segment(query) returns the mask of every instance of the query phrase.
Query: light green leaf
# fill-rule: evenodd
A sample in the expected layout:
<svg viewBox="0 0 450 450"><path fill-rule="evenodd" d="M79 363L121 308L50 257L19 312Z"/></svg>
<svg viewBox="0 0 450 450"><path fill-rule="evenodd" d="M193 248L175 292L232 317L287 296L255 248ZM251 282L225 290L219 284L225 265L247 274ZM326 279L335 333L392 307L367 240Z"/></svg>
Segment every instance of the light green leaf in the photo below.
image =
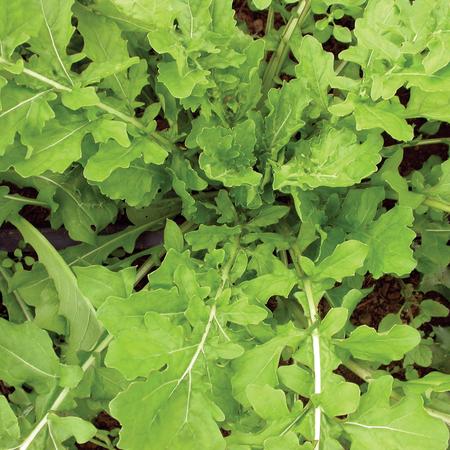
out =
<svg viewBox="0 0 450 450"><path fill-rule="evenodd" d="M326 383L322 392L318 397L318 401L323 409L324 413L330 417L340 416L352 413L357 410L360 400L360 391L358 385L356 384L340 380L339 381L333 377L333 381Z"/></svg>
<svg viewBox="0 0 450 450"><path fill-rule="evenodd" d="M406 112L407 117L424 117L431 120L437 120L446 122L450 122L450 114L448 106L450 102L450 91L444 92L425 92L417 88L411 88L410 100L409 100Z"/></svg>
<svg viewBox="0 0 450 450"><path fill-rule="evenodd" d="M272 1L273 0L253 0L253 2L257 9L261 10L265 9L269 7Z"/></svg>
<svg viewBox="0 0 450 450"><path fill-rule="evenodd" d="M165 172L155 165L147 165L140 159L136 159L130 163L128 168L119 168L113 171L110 176L103 181L97 184L102 193L114 200L125 200L129 206L140 207L148 206L154 200L159 190L166 190L168 180ZM105 166L102 165L102 170L108 172L109 170L105 162ZM107 159L105 154L105 161Z"/></svg>
<svg viewBox="0 0 450 450"><path fill-rule="evenodd" d="M290 161L274 170L274 189L282 189L291 186L297 186L303 189L311 189L321 186L337 187L350 186L360 181L376 170L376 165L381 159L379 152L382 146L382 141L379 135L371 133L364 142L360 143L356 135L349 129L324 126L321 130L319 135L306 140L302 140L296 145L295 156Z"/></svg>
<svg viewBox="0 0 450 450"><path fill-rule="evenodd" d="M246 395L254 411L262 418L267 421L279 419L289 414L289 411L286 404L286 398L284 393L282 390L276 389L268 385L259 385L249 384L246 389Z"/></svg>
<svg viewBox="0 0 450 450"><path fill-rule="evenodd" d="M405 119L406 114L404 108L397 102L382 101L375 104L356 102L354 109L354 115L356 122L356 129L363 130L377 128L381 128L391 135L395 139L402 141L409 141L413 139L414 135L412 126L407 123Z"/></svg>
<svg viewBox="0 0 450 450"><path fill-rule="evenodd" d="M359 238L369 246L369 250L366 262L367 269L377 278L381 277L384 273L394 273L400 276L409 274L413 270L416 265L411 247L415 234L410 227L413 223L413 214L410 208L397 206L380 216L376 221L371 224L366 232L362 233L355 232L355 237Z"/></svg>
<svg viewBox="0 0 450 450"><path fill-rule="evenodd" d="M332 254L324 259L315 267L313 275L312 274L314 280L319 280L329 278L339 282L344 278L355 274L356 270L362 267L368 253L368 246L356 240L350 240L338 245L337 245Z"/></svg>
<svg viewBox="0 0 450 450"><path fill-rule="evenodd" d="M46 332L30 322L26 322L21 324L14 324L0 317L0 352L2 364L0 366L0 378L12 386L19 387L26 382L39 393L49 392L56 385L60 370L58 358L54 352L52 341Z"/></svg>
<svg viewBox="0 0 450 450"><path fill-rule="evenodd" d="M74 9L78 22L77 27L83 37L84 42L83 53L92 61L87 68L82 74L83 82L86 85L104 78L111 77L111 83L115 92L124 95L126 89L123 82L123 74L118 74L139 61L138 58L129 56L126 40L122 38L121 31L114 21L106 17L93 13L79 3L75 3Z"/></svg>
<svg viewBox="0 0 450 450"><path fill-rule="evenodd" d="M51 208L50 221L53 228L58 228L63 224L72 239L95 244L97 240L97 234L115 218L117 211L115 204L102 196L96 187L90 186L82 176L80 168L76 168L63 174L46 173L28 178L22 178L12 173L3 174L3 178L19 186L31 186L39 191L38 199L45 202Z"/></svg>
<svg viewBox="0 0 450 450"><path fill-rule="evenodd" d="M254 148L256 143L255 128L255 122L248 120L236 126L231 130L222 127L208 128L204 128L197 138L197 143L203 151L200 156L199 161L200 166L209 178L220 181L227 187L247 185L254 186L258 184L262 175L256 172L252 168L256 161L254 154Z"/></svg>
<svg viewBox="0 0 450 450"><path fill-rule="evenodd" d="M97 433L96 427L91 423L78 417L70 416L64 416L60 417L53 413L48 416L47 426L49 435L48 444L54 446L59 444L61 449L64 448L61 444L73 436L78 444L82 444L91 440Z"/></svg>
<svg viewBox="0 0 450 450"><path fill-rule="evenodd" d="M0 10L2 13L0 16L0 39L2 51L2 56L10 57L17 46L27 41L32 36L36 36L43 23L40 13L39 2L30 2L27 0L19 0L12 2L8 0L0 0Z"/></svg>
<svg viewBox="0 0 450 450"><path fill-rule="evenodd" d="M356 328L346 340L337 340L336 345L347 350L356 358L369 361L374 361L386 364L400 359L409 351L418 345L421 339L420 333L415 329L407 325L396 325L388 331L379 334L375 329L363 325Z"/></svg>
<svg viewBox="0 0 450 450"><path fill-rule="evenodd" d="M389 398L392 390L393 377L385 376L371 382L367 393L362 396L360 406L357 412L349 416L344 426L352 441L351 450L378 450L382 448L388 448L394 450L437 450L446 450L449 434L446 425L439 420L428 415L423 406L423 402L420 397L412 395L405 397L393 406L390 406Z"/></svg>
<svg viewBox="0 0 450 450"><path fill-rule="evenodd" d="M139 328L129 328L122 331L110 345L108 351L105 363L108 367L114 368L118 370L129 380L148 376L151 371L158 370L165 364L169 362L171 353L181 352L183 344L183 330L181 327L172 325L168 318L153 312L147 312L144 317L144 321L145 327Z"/></svg>
<svg viewBox="0 0 450 450"><path fill-rule="evenodd" d="M184 248L184 239L182 231L174 221L168 219L166 222L166 225L164 229L164 246L167 251L171 248L181 253Z"/></svg>
<svg viewBox="0 0 450 450"><path fill-rule="evenodd" d="M159 73L158 80L165 85L171 94L176 98L182 99L190 96L197 85L203 85L208 83L206 76L209 75L209 72L201 69L193 69L187 68L182 74L177 66L176 62L162 62L158 64Z"/></svg>
<svg viewBox="0 0 450 450"><path fill-rule="evenodd" d="M114 141L100 144L100 148L88 161L84 171L84 176L89 180L99 182L105 181L116 169L120 168L124 169L130 167L131 162L135 160L141 156L141 148L139 144L139 140L135 140L131 145L126 148Z"/></svg>
<svg viewBox="0 0 450 450"><path fill-rule="evenodd" d="M322 110L326 111L328 107L328 91L335 76L334 69L334 57L331 53L324 51L321 44L313 36L307 35L302 38L300 49L294 53L299 62L295 69L297 78L301 79L305 79L308 90L314 101Z"/></svg>
<svg viewBox="0 0 450 450"><path fill-rule="evenodd" d="M117 297L128 298L132 292L135 279L135 267L128 267L118 272L114 272L102 266L91 265L87 267L74 267L74 271L77 278L79 287L81 291L90 301L96 308L100 307L108 297Z"/></svg>
<svg viewBox="0 0 450 450"><path fill-rule="evenodd" d="M119 446L131 450L160 450L164 448L170 448L174 450L196 450L203 448L210 450L224 450L226 445L212 415L212 404L205 398L201 389L192 388L187 382L177 384L179 380L168 373L154 372L147 380L134 383L125 391L119 394L111 403L111 414L121 422ZM131 410L129 404L134 405Z"/></svg>
<svg viewBox="0 0 450 450"><path fill-rule="evenodd" d="M32 134L24 136L22 141L28 148L29 155L27 155L27 159L19 160L14 166L18 173L24 177L43 174L47 170L54 172L61 173L65 171L73 162L81 158L81 143L85 135L88 131L89 122L82 117L73 115L68 122L61 123L56 119L49 122L40 134Z"/></svg>
<svg viewBox="0 0 450 450"><path fill-rule="evenodd" d="M35 0L38 4L39 16L43 22L38 35L30 40L31 49L40 56L36 61L40 71L52 78L57 74L60 79L70 86L74 86L75 74L71 73L71 65L73 61L73 57L69 56L66 51L70 39L73 33L74 29L71 23L72 13L71 9L75 0Z"/></svg>
<svg viewBox="0 0 450 450"><path fill-rule="evenodd" d="M271 154L274 159L281 148L288 143L290 139L305 123L302 119L302 115L304 110L311 100L305 81L301 80L293 80L285 84L279 89L271 89L268 94L267 104L269 112L265 119L265 126L263 139L267 150Z"/></svg>
<svg viewBox="0 0 450 450"><path fill-rule="evenodd" d="M60 299L59 313L66 318L68 325L68 340L69 346L72 351L85 350L91 350L97 342L102 330L100 325L96 318L95 311L91 303L82 293L79 289L76 279L74 275L63 259L40 232L25 219L17 217L12 222L19 230L26 241L31 244L38 255L40 261L45 267L50 277L54 283Z"/></svg>
<svg viewBox="0 0 450 450"><path fill-rule="evenodd" d="M34 91L24 87L14 85L11 81L7 85L0 90L0 103L1 107L0 116L0 125L2 129L0 140L0 155L3 155L7 146L13 143L17 132L21 134L39 134L47 121L56 116L47 101L56 99L56 94L52 92L52 89L44 89L40 91Z"/></svg>
<svg viewBox="0 0 450 450"><path fill-rule="evenodd" d="M233 395L239 402L245 406L249 406L249 400L246 394L246 390L248 385L262 386L267 385L273 387L278 383L277 370L279 361L282 350L287 346L298 342L303 338L298 329L297 335L293 334L281 335L275 337L263 344L258 345L251 349L246 351L242 356L232 362L232 367L234 373L231 380L233 391Z"/></svg>
<svg viewBox="0 0 450 450"><path fill-rule="evenodd" d="M97 105L101 101L98 97L94 87L86 87L84 88L75 88L68 92L63 92L61 99L62 103L68 108L72 110L77 110L83 107L93 106Z"/></svg>
<svg viewBox="0 0 450 450"><path fill-rule="evenodd" d="M9 448L14 447L17 443L20 436L20 431L17 419L7 399L2 394L0 397L0 440L2 447Z"/></svg>

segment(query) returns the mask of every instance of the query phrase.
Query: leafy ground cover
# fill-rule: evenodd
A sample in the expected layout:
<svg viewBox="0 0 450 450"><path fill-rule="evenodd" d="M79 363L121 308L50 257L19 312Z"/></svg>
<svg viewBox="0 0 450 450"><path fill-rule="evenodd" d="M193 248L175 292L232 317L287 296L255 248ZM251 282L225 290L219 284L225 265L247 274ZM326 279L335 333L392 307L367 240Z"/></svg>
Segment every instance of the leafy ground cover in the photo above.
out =
<svg viewBox="0 0 450 450"><path fill-rule="evenodd" d="M448 333L450 169L448 160L450 87L449 6L446 1L284 0L172 0L165 2L150 0L0 0L0 244L0 291L0 449L251 450L382 450L446 450L448 443L450 370Z"/></svg>

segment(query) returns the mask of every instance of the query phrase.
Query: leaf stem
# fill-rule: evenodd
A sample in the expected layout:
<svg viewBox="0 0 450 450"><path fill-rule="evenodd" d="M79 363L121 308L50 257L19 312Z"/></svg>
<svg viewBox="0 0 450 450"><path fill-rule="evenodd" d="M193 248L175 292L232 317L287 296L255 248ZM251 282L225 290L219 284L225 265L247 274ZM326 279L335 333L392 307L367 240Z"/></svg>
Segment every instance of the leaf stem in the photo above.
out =
<svg viewBox="0 0 450 450"><path fill-rule="evenodd" d="M55 400L52 404L47 412L37 424L28 436L18 448L21 450L27 450L37 436L40 432L47 424L49 415L51 411L56 411L61 405L71 390L72 389L65 387L59 394ZM100 342L83 364L81 368L84 373L93 365L96 359L96 355L100 354L107 347L111 341L113 337L110 335L108 335Z"/></svg>
<svg viewBox="0 0 450 450"><path fill-rule="evenodd" d="M49 206L46 202L40 201L36 199L24 197L16 194L5 194L7 195L3 195L3 198L14 201L31 205L46 207L48 208Z"/></svg>
<svg viewBox="0 0 450 450"><path fill-rule="evenodd" d="M409 142L402 143L400 142L393 144L388 145L383 148L388 149L394 148L399 146L403 148L409 148L437 144L445 144L450 145L450 138L446 137L433 138L425 139L418 138L413 140Z"/></svg>
<svg viewBox="0 0 450 450"><path fill-rule="evenodd" d="M445 144L450 145L450 138L430 138L428 139L422 139L414 140L408 143L402 144L393 144L396 145L400 145L403 147L407 147L405 148L412 147L429 145L438 144Z"/></svg>
<svg viewBox="0 0 450 450"><path fill-rule="evenodd" d="M269 7L268 12L266 23L265 32L266 37L269 34L273 27L274 19L274 11L272 3Z"/></svg>
<svg viewBox="0 0 450 450"><path fill-rule="evenodd" d="M440 200L431 198L426 198L422 203L433 208L443 211L447 213L450 213L450 204L444 202Z"/></svg>
<svg viewBox="0 0 450 450"><path fill-rule="evenodd" d="M320 395L322 390L321 383L321 363L320 340L319 331L318 327L314 327L312 334L313 360L314 374L314 392L316 395ZM303 281L304 288L308 303L310 321L310 325L316 324L318 317L313 295L311 282L307 277ZM321 407L317 406L314 410L314 431L315 449L319 449L321 432Z"/></svg>
<svg viewBox="0 0 450 450"><path fill-rule="evenodd" d="M303 287L307 300L308 305L309 321L310 327L316 325L319 319L313 293L311 281L305 275L300 265L300 251L295 242L291 247L290 254L298 275L303 283ZM312 332L313 365L314 377L314 394L320 395L322 391L321 380L322 376L321 365L320 336L318 327L314 326ZM321 417L322 411L320 406L316 406L314 409L314 439L315 443L314 448L316 450L320 449L321 427Z"/></svg>
<svg viewBox="0 0 450 450"><path fill-rule="evenodd" d="M111 106L99 101L95 106L104 111L115 116L120 119L134 126L142 131L146 131L146 127L134 117L124 114ZM23 67L23 73L52 87L59 91L68 92L72 92L71 88L64 85L37 72ZM167 139L158 133L154 132L149 134L149 136L161 145L172 146L172 143ZM0 63L7 64L10 62L1 57L0 58Z"/></svg>
<svg viewBox="0 0 450 450"><path fill-rule="evenodd" d="M301 25L309 13L311 1L309 0L301 0L297 8L293 12L281 36L278 47L269 62L264 73L262 87L263 99L271 87L272 87L274 80L278 75L287 57L289 49L289 42L294 32L299 25Z"/></svg>

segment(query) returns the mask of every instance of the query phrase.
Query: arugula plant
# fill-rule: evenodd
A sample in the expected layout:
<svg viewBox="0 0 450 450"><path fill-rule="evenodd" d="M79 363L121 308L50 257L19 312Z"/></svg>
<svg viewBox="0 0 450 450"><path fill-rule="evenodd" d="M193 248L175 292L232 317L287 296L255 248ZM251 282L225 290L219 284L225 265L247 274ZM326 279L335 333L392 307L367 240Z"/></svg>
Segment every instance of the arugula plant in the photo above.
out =
<svg viewBox="0 0 450 450"><path fill-rule="evenodd" d="M445 0L355 0L253 0L251 7L264 11L267 18L264 38L253 38L236 19L231 0L14 0L0 0L0 177L0 221L16 227L38 257L0 254L0 289L8 317L0 319L0 378L8 389L0 399L0 449L63 449L89 441L103 448L134 450L372 449L445 450L448 443L448 365L443 364L449 337L439 328L427 335L422 325L449 312L443 304L424 298L415 313L409 296L401 312L386 316L377 328L352 323L351 314L370 291L364 284L365 275L407 277L415 268L420 274L419 290L449 294L449 164L436 157L405 177L400 174L403 155L416 147L449 141L432 137L442 122L449 122L449 5ZM20 212L26 204L47 208L52 228L64 227L79 244L59 252ZM136 252L135 243L142 232L164 228L164 244ZM120 422L120 428L107 433L91 423L103 409ZM132 224L116 234L101 233L121 212ZM31 199L8 191L11 185L35 188L38 197ZM337 56L323 49L331 37L346 46ZM406 372L403 379L391 376L392 363ZM425 376L419 377L418 366L430 368ZM146 260L136 272L137 258ZM407 102L399 93L409 91Z"/></svg>

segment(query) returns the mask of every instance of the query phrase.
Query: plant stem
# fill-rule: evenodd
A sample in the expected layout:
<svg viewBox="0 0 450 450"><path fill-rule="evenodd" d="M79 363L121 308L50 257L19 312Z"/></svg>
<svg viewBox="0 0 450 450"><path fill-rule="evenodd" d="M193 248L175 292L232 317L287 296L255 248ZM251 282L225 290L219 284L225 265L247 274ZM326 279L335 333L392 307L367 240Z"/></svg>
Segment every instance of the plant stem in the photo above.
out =
<svg viewBox="0 0 450 450"><path fill-rule="evenodd" d="M314 392L316 395L320 395L322 390L321 387L321 363L320 340L319 331L318 327L314 327L312 334L313 360L314 372ZM305 278L303 282L308 304L310 320L310 325L316 324L318 317L313 295L311 283L309 279ZM321 431L321 407L319 406L314 408L314 432L315 448L319 450Z"/></svg>
<svg viewBox="0 0 450 450"><path fill-rule="evenodd" d="M16 194L10 195L11 194L7 194L3 196L3 198L18 202L23 203L30 205L40 206L49 208L49 206L46 202L40 201L36 199L24 197Z"/></svg>
<svg viewBox="0 0 450 450"><path fill-rule="evenodd" d="M301 25L309 12L311 0L301 0L297 8L293 12L281 36L279 45L268 64L264 73L262 87L263 99L267 94L267 93L272 86L275 78L277 77L287 57L289 49L289 42L297 26Z"/></svg>
<svg viewBox="0 0 450 450"><path fill-rule="evenodd" d="M300 251L295 242L291 247L290 254L298 275L303 282L303 286L308 305L309 321L310 327L317 324L319 318L317 313L317 309L315 304L311 281L305 276L300 264ZM320 395L322 391L321 382L321 362L320 339L319 328L315 326L312 332L313 365L314 377L314 394ZM317 450L320 448L321 427L321 406L314 407L314 449Z"/></svg>
<svg viewBox="0 0 450 450"><path fill-rule="evenodd" d="M450 213L450 205L444 202L437 199L428 198L423 201L424 202L422 203L426 205L436 209L441 210L447 213Z"/></svg>
<svg viewBox="0 0 450 450"><path fill-rule="evenodd" d="M37 436L40 432L47 424L50 412L58 409L66 398L69 393L70 393L71 389L66 387L59 394L55 400L52 404L47 412L37 424L28 436L18 448L20 450L27 450ZM87 359L83 364L81 368L84 373L93 365L96 359L96 355L100 354L107 347L111 341L113 337L110 335L108 335L100 342Z"/></svg>
<svg viewBox="0 0 450 450"><path fill-rule="evenodd" d="M423 139L419 138L405 143L397 143L386 146L383 148L390 149L388 148L393 148L399 146L405 148L409 148L413 147L430 145L437 144L445 144L450 145L450 138L444 137L440 138L435 138Z"/></svg>
<svg viewBox="0 0 450 450"><path fill-rule="evenodd" d="M274 21L274 11L272 3L269 7L268 12L266 23L265 31L265 35L268 35L272 29Z"/></svg>
<svg viewBox="0 0 450 450"><path fill-rule="evenodd" d="M428 139L424 139L414 140L408 143L402 144L400 144L403 147L409 147L422 146L436 144L450 144L450 138L432 138ZM399 144L394 144L394 145L398 145Z"/></svg>
<svg viewBox="0 0 450 450"><path fill-rule="evenodd" d="M139 269L136 275L136 280L134 285L136 286L150 271L156 264L155 254L151 254L145 261ZM158 254L159 259L160 258L164 255L165 251L163 246L161 244L160 246L160 250Z"/></svg>

